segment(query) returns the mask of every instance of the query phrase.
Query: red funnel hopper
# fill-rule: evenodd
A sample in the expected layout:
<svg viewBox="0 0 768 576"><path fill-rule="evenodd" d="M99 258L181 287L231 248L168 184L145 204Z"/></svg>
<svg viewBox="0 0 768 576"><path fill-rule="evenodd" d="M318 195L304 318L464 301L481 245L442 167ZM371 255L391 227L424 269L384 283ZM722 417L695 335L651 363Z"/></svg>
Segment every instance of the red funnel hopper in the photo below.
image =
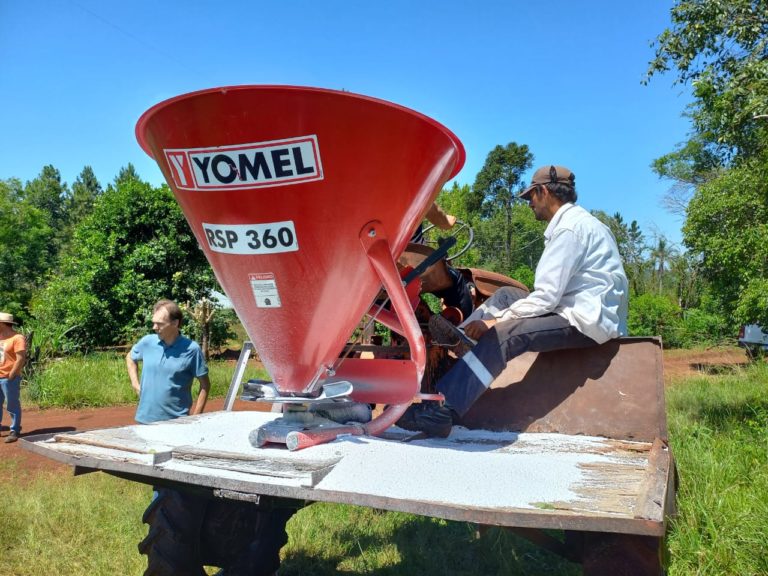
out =
<svg viewBox="0 0 768 576"><path fill-rule="evenodd" d="M376 99L330 90L282 86L245 86L213 89L180 96L154 106L140 118L136 131L141 147L157 161L222 286L281 393L309 393L333 374L326 369L336 363L340 351L384 284L412 348L412 361L390 370L375 368L377 383L356 386L353 398L365 402L408 402L418 391L418 382L423 370L423 343L394 263L443 184L460 170L465 157L461 143L448 129L419 113ZM335 376L364 381L367 368L349 360Z"/></svg>

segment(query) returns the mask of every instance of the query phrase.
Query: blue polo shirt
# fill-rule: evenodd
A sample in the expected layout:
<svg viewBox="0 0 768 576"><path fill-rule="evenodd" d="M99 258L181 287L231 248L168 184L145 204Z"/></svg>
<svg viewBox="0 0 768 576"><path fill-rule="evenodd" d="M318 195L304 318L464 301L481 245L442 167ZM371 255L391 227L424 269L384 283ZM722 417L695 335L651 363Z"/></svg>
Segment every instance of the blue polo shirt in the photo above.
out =
<svg viewBox="0 0 768 576"><path fill-rule="evenodd" d="M192 404L191 388L194 379L207 375L208 371L202 352L197 343L181 335L169 347L155 333L144 337L132 347L130 354L133 361L142 362L140 383L141 387L139 402L135 417L136 421L143 424L180 417L188 414Z"/></svg>

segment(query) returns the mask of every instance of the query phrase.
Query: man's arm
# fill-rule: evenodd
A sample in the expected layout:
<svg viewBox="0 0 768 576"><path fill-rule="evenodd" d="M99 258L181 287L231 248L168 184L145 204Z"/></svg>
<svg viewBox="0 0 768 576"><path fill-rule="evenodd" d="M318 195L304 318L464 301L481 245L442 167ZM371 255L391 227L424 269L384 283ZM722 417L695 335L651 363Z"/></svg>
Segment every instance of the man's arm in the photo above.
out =
<svg viewBox="0 0 768 576"><path fill-rule="evenodd" d="M198 377L199 385L199 393L195 404L190 412L190 415L194 415L201 414L204 410L210 388L210 383L208 374Z"/></svg>
<svg viewBox="0 0 768 576"><path fill-rule="evenodd" d="M456 224L456 217L445 212L441 208L437 203L433 203L427 212L425 216L426 219L440 229L445 230L451 229Z"/></svg>
<svg viewBox="0 0 768 576"><path fill-rule="evenodd" d="M126 356L126 365L132 387L138 395L140 393L140 384L138 374L138 364L132 359L130 351Z"/></svg>
<svg viewBox="0 0 768 576"><path fill-rule="evenodd" d="M570 230L563 230L551 239L545 247L536 270L534 289L527 297L517 300L499 316L496 318L499 322L513 318L522 318L540 316L553 312L557 307L570 282L585 256L584 248L582 244Z"/></svg>
<svg viewBox="0 0 768 576"><path fill-rule="evenodd" d="M16 352L16 359L13 366L10 371L8 378L10 381L21 375L21 372L26 362L26 350L23 349Z"/></svg>

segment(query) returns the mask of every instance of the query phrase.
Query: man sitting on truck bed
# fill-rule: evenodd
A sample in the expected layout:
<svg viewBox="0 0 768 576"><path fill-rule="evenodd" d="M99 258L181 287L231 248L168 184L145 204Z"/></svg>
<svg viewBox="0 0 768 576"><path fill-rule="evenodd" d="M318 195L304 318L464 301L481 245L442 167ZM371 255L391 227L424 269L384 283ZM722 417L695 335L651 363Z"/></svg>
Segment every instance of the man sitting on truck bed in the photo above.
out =
<svg viewBox="0 0 768 576"><path fill-rule="evenodd" d="M427 402L412 405L396 424L400 427L438 437L448 437L452 426L463 416L503 370L509 360L527 351L543 352L555 350L591 347L626 334L628 283L615 241L609 229L586 210L576 205L575 175L563 166L543 166L536 171L530 185L518 196L528 201L537 220L549 222L544 234L545 247L536 269L533 292L518 300L503 287L464 321L462 332L437 316L437 323L443 322L443 333L432 336L450 345L460 339L467 343L477 339L477 344L467 348L457 364L438 381L436 389L445 396L445 403ZM432 324L433 332L440 332L439 327ZM445 341L447 335L453 342Z"/></svg>

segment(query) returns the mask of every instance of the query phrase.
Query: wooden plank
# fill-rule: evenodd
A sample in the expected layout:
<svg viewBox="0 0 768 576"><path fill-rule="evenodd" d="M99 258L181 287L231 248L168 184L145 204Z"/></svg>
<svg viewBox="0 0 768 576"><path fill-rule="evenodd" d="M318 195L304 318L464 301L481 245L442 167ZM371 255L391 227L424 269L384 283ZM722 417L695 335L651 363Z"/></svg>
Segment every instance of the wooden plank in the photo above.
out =
<svg viewBox="0 0 768 576"><path fill-rule="evenodd" d="M109 468L112 462L129 462L147 466L158 466L171 459L171 450L162 452L150 453L141 453L133 451L124 451L108 447L71 443L58 443L56 447L56 452L78 461L83 458L97 458L103 461L105 465L99 468ZM65 463L72 463L70 460Z"/></svg>
<svg viewBox="0 0 768 576"><path fill-rule="evenodd" d="M158 451L158 446L149 444L134 433L131 426L126 427L72 433L56 434L52 439L58 443L67 443L93 446L143 454L149 454ZM170 449L170 446L163 446L162 448Z"/></svg>
<svg viewBox="0 0 768 576"><path fill-rule="evenodd" d="M94 452L88 448L105 449L100 453L104 459L119 461L130 459L130 453L143 456L136 461L148 461L153 465L161 464L171 458L171 450L169 446L163 447L151 446L135 437L130 430L114 429L108 429L99 431L64 434L57 434L51 439L59 445L58 450L71 455L85 455Z"/></svg>
<svg viewBox="0 0 768 576"><path fill-rule="evenodd" d="M669 449L665 442L657 438L652 447L648 460L645 477L638 492L636 513L635 517L639 519L645 519L659 521L663 521L667 505L667 492L669 488L667 480L669 475L670 455Z"/></svg>
<svg viewBox="0 0 768 576"><path fill-rule="evenodd" d="M280 458L272 454L249 454L221 451L214 451L188 447L180 447L172 450L172 458L178 461L204 468L209 468L239 472L261 476L300 480L303 486L314 486L332 470L341 457L319 460L306 460L298 461L287 458Z"/></svg>
<svg viewBox="0 0 768 576"><path fill-rule="evenodd" d="M582 498L575 502L559 502L551 503L552 508L557 510L629 516L635 508L637 496L645 474L647 459L652 445L648 443L619 441L606 439L603 444L594 448L594 453L610 457L613 462L609 464L603 461L579 465L585 472L584 479L575 490Z"/></svg>

